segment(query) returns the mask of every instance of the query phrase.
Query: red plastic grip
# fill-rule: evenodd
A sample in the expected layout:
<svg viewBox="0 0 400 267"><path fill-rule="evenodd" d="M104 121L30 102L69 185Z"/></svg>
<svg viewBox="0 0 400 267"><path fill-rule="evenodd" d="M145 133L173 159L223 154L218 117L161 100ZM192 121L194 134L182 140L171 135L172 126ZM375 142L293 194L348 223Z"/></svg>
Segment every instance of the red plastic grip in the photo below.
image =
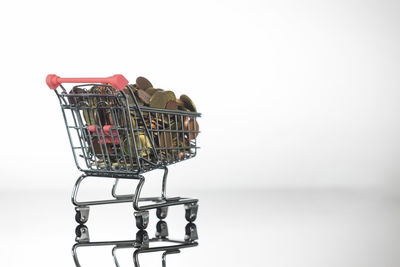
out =
<svg viewBox="0 0 400 267"><path fill-rule="evenodd" d="M53 74L49 74L46 78L46 82L49 87L49 88L54 90L62 83L107 83L112 85L115 89L120 90L120 91L124 89L128 83L128 81L123 75L119 74L104 78L62 78L58 76Z"/></svg>
<svg viewBox="0 0 400 267"><path fill-rule="evenodd" d="M119 145L119 141L118 139L116 130L112 130L110 129L114 127L111 125L105 125L103 126L104 140L102 134L101 136L101 133L99 137L101 145L102 143L103 145L105 140L105 142L106 144L113 143L112 138L114 139L114 143L117 145ZM96 126L94 125L90 125L88 128L88 130L92 133L96 135Z"/></svg>

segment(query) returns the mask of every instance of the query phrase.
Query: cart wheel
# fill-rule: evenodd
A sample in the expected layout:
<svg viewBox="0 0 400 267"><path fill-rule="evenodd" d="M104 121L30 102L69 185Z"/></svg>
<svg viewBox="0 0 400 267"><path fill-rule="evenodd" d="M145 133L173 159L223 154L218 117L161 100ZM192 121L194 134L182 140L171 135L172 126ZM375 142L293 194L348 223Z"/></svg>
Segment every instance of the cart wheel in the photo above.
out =
<svg viewBox="0 0 400 267"><path fill-rule="evenodd" d="M140 212L136 212L134 213L136 222L136 225L138 229L143 230L147 228L149 221L149 212L147 211L142 211Z"/></svg>
<svg viewBox="0 0 400 267"><path fill-rule="evenodd" d="M88 242L89 240L89 232L87 226L83 225L78 225L75 229L76 238L74 239L78 242Z"/></svg>
<svg viewBox="0 0 400 267"><path fill-rule="evenodd" d="M161 220L166 218L168 213L168 207L160 207L156 209L156 212L157 218Z"/></svg>
<svg viewBox="0 0 400 267"><path fill-rule="evenodd" d="M76 222L80 224L84 224L88 221L89 213L89 207L77 207L76 209L76 213L75 218Z"/></svg>
<svg viewBox="0 0 400 267"><path fill-rule="evenodd" d="M146 230L139 230L136 234L136 242L138 243L139 247L145 247L149 245L149 236Z"/></svg>
<svg viewBox="0 0 400 267"><path fill-rule="evenodd" d="M161 220L157 223L156 228L156 237L159 238L164 238L168 237L168 226L166 222Z"/></svg>
<svg viewBox="0 0 400 267"><path fill-rule="evenodd" d="M197 227L196 226L194 223L188 223L185 228L185 241L193 241L198 239Z"/></svg>
<svg viewBox="0 0 400 267"><path fill-rule="evenodd" d="M198 206L197 204L188 204L186 205L185 206L185 217L188 222L194 222L196 219L197 218Z"/></svg>

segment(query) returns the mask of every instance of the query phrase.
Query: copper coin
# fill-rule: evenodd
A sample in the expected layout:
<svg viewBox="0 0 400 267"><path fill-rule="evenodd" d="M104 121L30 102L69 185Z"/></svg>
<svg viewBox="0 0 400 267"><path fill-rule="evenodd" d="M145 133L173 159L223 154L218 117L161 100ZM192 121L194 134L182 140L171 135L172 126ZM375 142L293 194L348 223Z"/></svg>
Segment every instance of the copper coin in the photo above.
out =
<svg viewBox="0 0 400 267"><path fill-rule="evenodd" d="M70 105L75 105L84 100L84 98L82 97L73 96L69 96L68 99L70 103ZM73 88L70 92L69 94L85 94L85 90L81 88Z"/></svg>
<svg viewBox="0 0 400 267"><path fill-rule="evenodd" d="M171 100L169 101L168 101L165 107L165 109L172 110L177 110L178 108L178 106L175 100Z"/></svg>
<svg viewBox="0 0 400 267"><path fill-rule="evenodd" d="M167 148L168 148L172 146L171 136L169 132L160 132L160 147Z"/></svg>
<svg viewBox="0 0 400 267"><path fill-rule="evenodd" d="M144 103L148 105L150 102L150 100L151 96L143 90L142 89L138 89L140 90L137 90L137 94L139 99Z"/></svg>
<svg viewBox="0 0 400 267"><path fill-rule="evenodd" d="M145 90L150 87L154 87L153 86L150 82L150 81L145 78L140 76L136 80L136 85L137 85L139 89Z"/></svg>
<svg viewBox="0 0 400 267"><path fill-rule="evenodd" d="M192 140L196 138L198 134L199 129L199 125L197 121L194 119L189 119L189 117L185 117L184 126L185 131L194 131L196 132L192 132L188 133L188 136L189 140Z"/></svg>

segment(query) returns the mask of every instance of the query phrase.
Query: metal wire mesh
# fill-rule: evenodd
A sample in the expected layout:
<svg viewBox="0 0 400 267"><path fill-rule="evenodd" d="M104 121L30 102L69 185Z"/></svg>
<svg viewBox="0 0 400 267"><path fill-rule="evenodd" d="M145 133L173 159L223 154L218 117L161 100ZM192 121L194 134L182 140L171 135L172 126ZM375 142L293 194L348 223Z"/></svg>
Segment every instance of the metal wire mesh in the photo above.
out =
<svg viewBox="0 0 400 267"><path fill-rule="evenodd" d="M127 90L121 91L114 90L111 86L81 85L73 88L69 93L63 88L63 92L57 94L59 98L76 164L79 169L87 172L138 174L185 160L195 156L197 149L196 138L199 132L197 120L199 113L176 110L156 109L139 105L134 95L128 86Z"/></svg>

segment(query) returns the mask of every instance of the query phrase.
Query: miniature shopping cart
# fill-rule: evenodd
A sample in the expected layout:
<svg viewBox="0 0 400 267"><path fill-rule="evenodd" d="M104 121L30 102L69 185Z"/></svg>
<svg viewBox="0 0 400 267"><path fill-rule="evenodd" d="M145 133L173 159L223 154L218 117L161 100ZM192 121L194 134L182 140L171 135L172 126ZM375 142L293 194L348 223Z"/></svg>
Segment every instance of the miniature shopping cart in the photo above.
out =
<svg viewBox="0 0 400 267"><path fill-rule="evenodd" d="M194 157L198 148L195 140L199 132L196 120L201 113L176 110L158 109L140 105L134 93L135 88L121 75L116 75L106 78L61 78L55 75L48 75L46 81L47 85L54 90L59 100L74 158L77 168L83 173L76 182L72 194L72 201L76 208L75 220L81 224L87 223L90 206L114 203L132 202L135 212L136 226L140 229L145 229L148 225L150 209L156 209L156 214L159 219L166 218L169 206L178 205L184 205L186 219L192 223L197 217L198 199L175 197L171 198L166 196L166 187L168 170L166 166ZM115 179L112 191L112 199L81 202L77 200L78 191L82 181L89 177L102 177ZM143 173L157 169L164 170L162 181L161 196L141 198L140 194L145 181ZM125 195L117 194L117 187L119 179L134 179L138 181L134 194ZM61 84L68 83L81 84L75 86L69 91ZM139 205L140 202L151 202L147 205Z"/></svg>

